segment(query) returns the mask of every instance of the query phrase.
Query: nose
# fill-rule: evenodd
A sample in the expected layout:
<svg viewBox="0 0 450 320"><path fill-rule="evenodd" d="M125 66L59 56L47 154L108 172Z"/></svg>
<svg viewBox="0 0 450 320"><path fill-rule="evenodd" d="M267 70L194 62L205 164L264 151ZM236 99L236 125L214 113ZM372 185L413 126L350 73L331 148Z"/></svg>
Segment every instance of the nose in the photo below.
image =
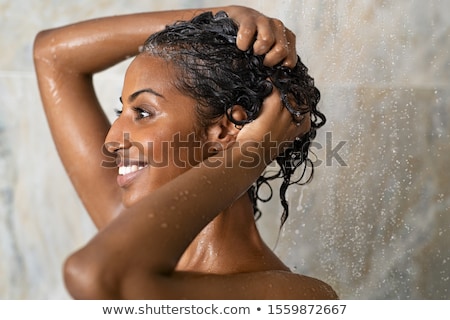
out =
<svg viewBox="0 0 450 320"><path fill-rule="evenodd" d="M119 117L112 125L105 139L104 145L107 151L110 153L116 154L119 150L131 148L132 144L131 142L130 133L124 130L125 129L122 124Z"/></svg>

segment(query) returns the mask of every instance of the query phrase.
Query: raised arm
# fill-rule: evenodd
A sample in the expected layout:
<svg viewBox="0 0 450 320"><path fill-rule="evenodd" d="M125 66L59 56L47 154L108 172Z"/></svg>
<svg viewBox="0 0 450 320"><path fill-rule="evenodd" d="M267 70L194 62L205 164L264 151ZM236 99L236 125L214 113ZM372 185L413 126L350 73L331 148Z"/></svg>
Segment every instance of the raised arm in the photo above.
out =
<svg viewBox="0 0 450 320"><path fill-rule="evenodd" d="M294 35L275 19L270 19L254 10L242 7L233 6L221 8L156 12L117 16L92 20L40 32L35 39L34 52L34 59L39 88L44 108L54 141L63 164L79 196L97 227L102 228L122 211L120 191L116 183L116 170L101 168L102 161L107 159L102 149L110 124L95 94L92 79L92 75L138 53L138 49L148 36L174 21L188 19L203 11L209 10L214 12L224 10L241 25L238 36L238 48L245 49L253 44L256 53L267 53L266 64L272 65L282 61L289 66L293 66L296 60ZM287 50L289 45L295 50Z"/></svg>

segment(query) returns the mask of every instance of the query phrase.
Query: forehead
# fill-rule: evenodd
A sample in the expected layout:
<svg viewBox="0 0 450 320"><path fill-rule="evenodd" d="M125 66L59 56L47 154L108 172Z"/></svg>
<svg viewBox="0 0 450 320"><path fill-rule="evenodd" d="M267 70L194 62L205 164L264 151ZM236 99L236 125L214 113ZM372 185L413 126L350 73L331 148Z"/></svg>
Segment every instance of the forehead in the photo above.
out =
<svg viewBox="0 0 450 320"><path fill-rule="evenodd" d="M179 93L174 86L174 82L176 78L176 71L172 64L161 58L144 54L140 54L131 62L126 72L123 87L123 93L125 94L146 88L151 88L157 92L161 93L162 95L173 94L175 90Z"/></svg>
<svg viewBox="0 0 450 320"><path fill-rule="evenodd" d="M192 97L179 91L174 84L177 79L178 74L173 64L161 58L143 54L138 56L132 61L127 70L125 76L121 99L125 106L130 104L134 100L137 95L147 100L152 104L175 118L184 120L182 122L195 128L198 122L196 108L198 101ZM143 92L149 92L152 94L139 94Z"/></svg>

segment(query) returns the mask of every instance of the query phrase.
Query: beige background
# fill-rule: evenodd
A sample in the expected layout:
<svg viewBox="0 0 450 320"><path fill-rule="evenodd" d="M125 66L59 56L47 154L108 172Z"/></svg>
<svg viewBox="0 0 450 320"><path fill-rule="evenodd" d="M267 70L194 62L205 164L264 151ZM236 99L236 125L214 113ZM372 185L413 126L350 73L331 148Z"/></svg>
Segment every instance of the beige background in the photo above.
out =
<svg viewBox="0 0 450 320"><path fill-rule="evenodd" d="M331 283L343 299L450 299L450 167L450 53L450 1L374 1L307 1L289 0L283 1L253 0L245 3L269 15L281 18L298 36L298 49L322 93L320 107L330 120L319 135L313 150L322 163L317 166L313 182L304 188L292 188L289 195L292 211L275 250L289 266L300 273L318 277ZM87 241L95 231L59 163L42 111L32 65L32 40L39 30L98 16L144 11L231 4L227 1L154 1L105 0L54 1L0 0L0 299L69 299L62 283L61 266L66 256ZM125 63L95 77L100 97L111 117L117 104ZM267 210L259 224L270 246L275 246L280 208L276 201Z"/></svg>

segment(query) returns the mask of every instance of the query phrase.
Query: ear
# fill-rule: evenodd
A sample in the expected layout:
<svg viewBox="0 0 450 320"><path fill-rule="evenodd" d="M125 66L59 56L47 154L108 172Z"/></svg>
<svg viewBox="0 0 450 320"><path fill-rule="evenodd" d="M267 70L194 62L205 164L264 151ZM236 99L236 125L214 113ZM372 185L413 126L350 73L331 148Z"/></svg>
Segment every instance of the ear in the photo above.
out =
<svg viewBox="0 0 450 320"><path fill-rule="evenodd" d="M239 132L241 128L230 121L227 115L223 115L220 120L216 122L207 129L207 136L208 142L212 145L216 152L227 149L231 143L236 142L236 137ZM247 119L247 115L244 108L239 105L235 105L227 110L229 116L237 121L241 121Z"/></svg>

